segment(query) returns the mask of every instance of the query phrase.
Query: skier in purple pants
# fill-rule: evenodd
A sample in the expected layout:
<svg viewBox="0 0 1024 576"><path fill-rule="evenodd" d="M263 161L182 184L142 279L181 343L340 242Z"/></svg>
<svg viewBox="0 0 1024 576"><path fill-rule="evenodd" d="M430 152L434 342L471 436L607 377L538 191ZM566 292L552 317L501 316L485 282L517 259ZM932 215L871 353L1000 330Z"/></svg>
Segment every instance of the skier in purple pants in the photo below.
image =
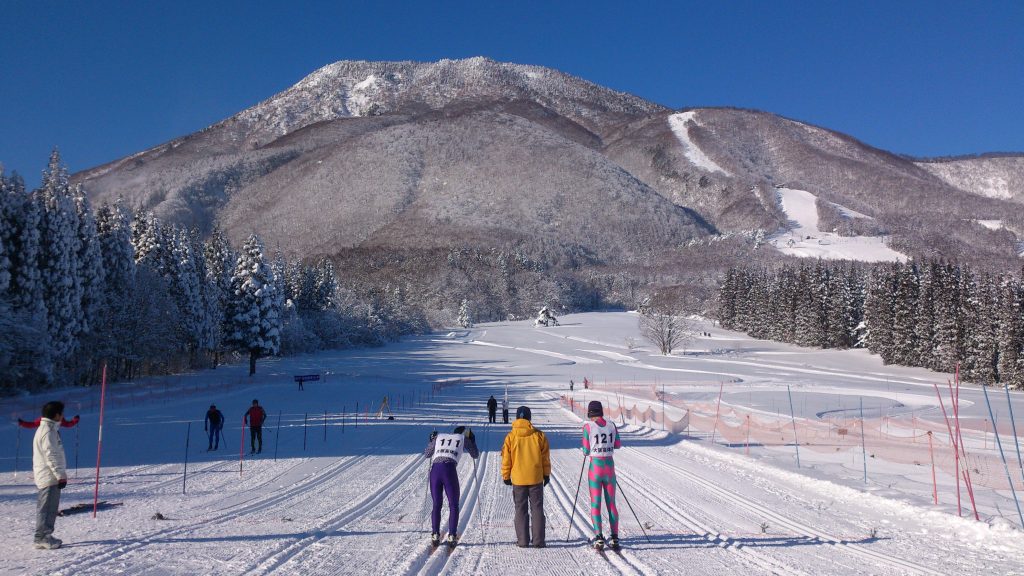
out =
<svg viewBox="0 0 1024 576"><path fill-rule="evenodd" d="M460 487L457 470L458 461L465 451L474 459L478 459L479 453L472 430L459 425L449 434L439 434L435 431L431 434L424 452L425 457L432 460L429 477L429 487L433 505L431 515L432 527L431 544L436 547L441 543L439 531L443 492L447 497L449 508L449 518L448 535L446 541L449 547L455 547L458 541L458 522Z"/></svg>

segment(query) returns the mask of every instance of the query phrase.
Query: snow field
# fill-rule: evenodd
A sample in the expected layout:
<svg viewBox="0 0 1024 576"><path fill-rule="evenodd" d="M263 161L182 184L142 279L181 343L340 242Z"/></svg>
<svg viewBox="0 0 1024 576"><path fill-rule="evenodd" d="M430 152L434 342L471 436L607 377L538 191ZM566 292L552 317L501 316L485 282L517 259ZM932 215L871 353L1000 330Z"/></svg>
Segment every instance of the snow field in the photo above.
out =
<svg viewBox="0 0 1024 576"><path fill-rule="evenodd" d="M830 232L822 231L818 229L817 197L810 192L780 187L777 191L782 209L791 221L789 229L777 233L768 239L780 252L793 256L828 259L845 259L869 262L907 261L907 256L889 248L884 237L870 237L864 236L846 237ZM843 207L844 212L854 217L865 216Z"/></svg>
<svg viewBox="0 0 1024 576"><path fill-rule="evenodd" d="M623 349L624 336L637 337L636 315L598 313L565 316L561 327L537 330L524 323L499 324L416 339L378 349L345 351L266 362L250 386L206 387L194 383L235 378L244 365L181 377L178 397L157 396L107 412L102 499L126 502L122 508L58 519L56 535L68 544L60 553L30 549L35 493L26 472L2 474L0 509L9 519L11 537L3 541L0 574L98 574L844 574L1015 573L1024 563L1024 537L994 507L1006 512L1007 496L985 495L985 523L955 517L951 477L940 478L941 506L931 506L930 478L920 479L921 469L871 460L871 484L860 483L860 460L801 449L802 468L795 469L791 445L740 447L708 442L706 429L676 436L629 422L621 428L624 449L616 454L623 553L600 556L583 545L591 533L586 486L574 502L583 457L578 448L580 419L557 402L573 378L577 400L624 398L659 409L647 394L663 384L668 395L692 405L714 403L721 385L729 405L776 415L770 404L784 402L786 383L794 388L798 418L816 422L819 413L845 409L863 397L896 422L935 414L923 383L944 376L917 369L883 366L871 355L802 349L701 326L713 336L693 343L701 352L665 358L647 348ZM512 409L526 403L552 445L552 481L545 491L547 549L518 549L514 544L511 491L500 482L500 447L508 426L485 424L487 396L501 397L507 385ZM431 429L445 430L457 424L472 426L482 452L479 462L461 461L460 548L429 553L429 500L426 491L427 461L420 455ZM238 465L239 417L253 396L269 411L263 453ZM82 470L63 495L63 506L92 499L90 450L95 450L95 412L82 409ZM212 401L228 415L227 450L206 454L199 420ZM406 399L393 421L364 418L367 403L378 404L385 393ZM983 414L977 389L961 391L965 419ZM314 371L331 375L298 393L290 375ZM185 428L192 421L187 494L181 494ZM2 461L12 464L14 429L0 446ZM357 428L351 418L356 399L363 415ZM668 416L681 418L684 409L667 403ZM600 390L579 390L586 375ZM323 410L329 410L326 443L323 434ZM62 432L70 460L72 435ZM718 372L737 375L722 386ZM345 430L341 432L341 406L347 406ZM647 542L627 501L651 539ZM471 345L476 338L498 346ZM169 520L149 519L158 510Z"/></svg>

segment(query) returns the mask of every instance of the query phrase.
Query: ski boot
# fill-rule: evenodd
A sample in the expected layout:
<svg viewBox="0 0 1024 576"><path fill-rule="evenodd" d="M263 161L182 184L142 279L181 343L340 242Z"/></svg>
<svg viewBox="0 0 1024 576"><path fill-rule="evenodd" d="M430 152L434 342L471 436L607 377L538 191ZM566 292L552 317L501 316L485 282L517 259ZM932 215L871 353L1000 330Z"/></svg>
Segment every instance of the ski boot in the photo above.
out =
<svg viewBox="0 0 1024 576"><path fill-rule="evenodd" d="M440 544L441 542L440 538L439 533L433 532L431 534L431 544L433 548L437 548Z"/></svg>
<svg viewBox="0 0 1024 576"><path fill-rule="evenodd" d="M603 534L599 534L593 539L592 544L593 548L599 552L603 551L606 543Z"/></svg>
<svg viewBox="0 0 1024 576"><path fill-rule="evenodd" d="M449 533L446 542L448 546L449 550L453 550L457 546L458 542L458 536L454 534Z"/></svg>
<svg viewBox="0 0 1024 576"><path fill-rule="evenodd" d="M619 539L617 533L612 533L608 542L609 547L614 551L618 551L620 548Z"/></svg>

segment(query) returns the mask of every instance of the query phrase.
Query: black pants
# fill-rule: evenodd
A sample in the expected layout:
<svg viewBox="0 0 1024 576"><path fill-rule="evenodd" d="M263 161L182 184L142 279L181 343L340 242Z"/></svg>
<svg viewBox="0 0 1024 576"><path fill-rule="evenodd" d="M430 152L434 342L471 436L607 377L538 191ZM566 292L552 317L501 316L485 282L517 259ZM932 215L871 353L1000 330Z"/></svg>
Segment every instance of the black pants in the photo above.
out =
<svg viewBox="0 0 1024 576"><path fill-rule="evenodd" d="M262 451L262 426L251 426L250 430L251 438L251 452L258 453ZM258 448L256 447L258 442Z"/></svg>
<svg viewBox="0 0 1024 576"><path fill-rule="evenodd" d="M503 419L503 423L508 423L509 421L509 413L508 409L503 409L502 411Z"/></svg>
<svg viewBox="0 0 1024 576"><path fill-rule="evenodd" d="M518 546L545 546L545 518L543 508L543 484L537 484L528 486L513 485L514 511L514 522Z"/></svg>
<svg viewBox="0 0 1024 576"><path fill-rule="evenodd" d="M489 416L489 423L496 423L496 411L489 411L488 418Z"/></svg>

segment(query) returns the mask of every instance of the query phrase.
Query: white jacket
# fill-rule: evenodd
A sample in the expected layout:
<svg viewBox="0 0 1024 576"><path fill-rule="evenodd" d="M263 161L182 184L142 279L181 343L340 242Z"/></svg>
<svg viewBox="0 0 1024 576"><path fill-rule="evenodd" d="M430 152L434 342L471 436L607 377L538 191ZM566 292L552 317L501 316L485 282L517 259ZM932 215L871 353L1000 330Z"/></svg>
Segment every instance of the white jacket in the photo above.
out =
<svg viewBox="0 0 1024 576"><path fill-rule="evenodd" d="M60 423L50 419L42 418L35 434L33 442L33 468L35 485L40 489L55 485L61 480L67 480L66 460L62 442L59 432Z"/></svg>

